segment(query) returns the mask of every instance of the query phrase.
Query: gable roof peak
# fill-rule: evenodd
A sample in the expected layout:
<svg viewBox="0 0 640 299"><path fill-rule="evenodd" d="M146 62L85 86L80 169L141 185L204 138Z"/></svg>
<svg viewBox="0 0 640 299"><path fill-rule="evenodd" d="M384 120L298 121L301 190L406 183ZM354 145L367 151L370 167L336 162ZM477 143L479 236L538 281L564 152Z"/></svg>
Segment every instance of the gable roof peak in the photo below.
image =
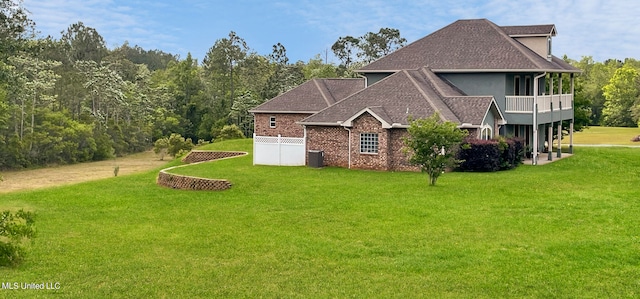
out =
<svg viewBox="0 0 640 299"><path fill-rule="evenodd" d="M391 73L406 69L417 69L425 66L437 73L444 72L498 72L521 71L577 72L577 69L551 61L519 42L508 33L539 34L548 30L548 34L555 34L555 26L551 25L516 26L506 27L501 27L487 19L462 19L454 22L387 55L359 69L359 73Z"/></svg>
<svg viewBox="0 0 640 299"><path fill-rule="evenodd" d="M505 26L499 27L507 34L512 37L546 37L550 36L552 37L557 35L557 31L554 24L543 24L539 25L527 25Z"/></svg>
<svg viewBox="0 0 640 299"><path fill-rule="evenodd" d="M362 78L342 79L344 78L315 78L305 82L298 86L277 96L266 102L250 110L251 113L315 113L360 90L365 88L365 80Z"/></svg>

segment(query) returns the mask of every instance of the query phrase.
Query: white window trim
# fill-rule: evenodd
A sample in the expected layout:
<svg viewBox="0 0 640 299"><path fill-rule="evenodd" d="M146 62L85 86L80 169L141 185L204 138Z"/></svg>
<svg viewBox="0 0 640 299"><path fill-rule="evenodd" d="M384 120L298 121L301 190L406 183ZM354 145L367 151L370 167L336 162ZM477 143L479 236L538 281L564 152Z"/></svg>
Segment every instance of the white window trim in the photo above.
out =
<svg viewBox="0 0 640 299"><path fill-rule="evenodd" d="M272 128L276 128L276 117L274 116L270 116L269 119L269 127Z"/></svg>
<svg viewBox="0 0 640 299"><path fill-rule="evenodd" d="M485 124L481 129L481 139L485 140L489 140L493 138L493 131L490 125Z"/></svg>

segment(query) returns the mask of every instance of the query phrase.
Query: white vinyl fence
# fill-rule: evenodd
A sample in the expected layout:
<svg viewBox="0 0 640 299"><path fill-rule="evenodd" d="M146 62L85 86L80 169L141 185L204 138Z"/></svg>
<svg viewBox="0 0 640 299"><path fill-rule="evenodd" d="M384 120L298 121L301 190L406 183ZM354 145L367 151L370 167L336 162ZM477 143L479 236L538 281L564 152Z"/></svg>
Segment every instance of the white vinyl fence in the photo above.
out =
<svg viewBox="0 0 640 299"><path fill-rule="evenodd" d="M254 133L253 140L253 147L254 151L253 160L253 165L266 165L289 166L305 166L305 138L299 138L283 137L257 136Z"/></svg>

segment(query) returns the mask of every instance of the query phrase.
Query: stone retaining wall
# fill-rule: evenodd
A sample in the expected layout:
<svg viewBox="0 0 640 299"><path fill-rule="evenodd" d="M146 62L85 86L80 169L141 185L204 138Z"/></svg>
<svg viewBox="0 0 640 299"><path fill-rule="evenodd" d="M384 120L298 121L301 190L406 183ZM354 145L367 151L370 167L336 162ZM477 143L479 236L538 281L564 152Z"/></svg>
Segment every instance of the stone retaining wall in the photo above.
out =
<svg viewBox="0 0 640 299"><path fill-rule="evenodd" d="M157 179L157 184L174 189L187 190L225 190L231 188L232 183L225 179L216 179L202 178L183 175L172 174L167 171L174 169L191 165L192 164L182 165L161 170ZM195 163L195 164L204 162L247 155L249 153L243 152L232 152L210 151L201 151L192 151L181 161L188 163Z"/></svg>

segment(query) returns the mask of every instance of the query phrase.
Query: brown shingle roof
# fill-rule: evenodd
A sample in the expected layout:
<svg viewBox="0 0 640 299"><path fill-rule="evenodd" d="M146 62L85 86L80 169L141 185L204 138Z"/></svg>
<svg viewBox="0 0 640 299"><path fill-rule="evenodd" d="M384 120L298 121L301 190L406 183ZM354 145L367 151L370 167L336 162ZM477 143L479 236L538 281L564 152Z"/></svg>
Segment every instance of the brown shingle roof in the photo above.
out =
<svg viewBox="0 0 640 299"><path fill-rule="evenodd" d="M357 79L312 79L291 90L284 93L260 105L249 111L253 113L270 113L274 112L285 113L314 113L334 104L338 101L364 88L365 84L364 79L359 78Z"/></svg>
<svg viewBox="0 0 640 299"><path fill-rule="evenodd" d="M500 27L504 32L510 36L555 36L556 32L555 25L551 24L547 24L545 25L539 25L517 26L502 26Z"/></svg>
<svg viewBox="0 0 640 299"><path fill-rule="evenodd" d="M428 117L438 112L443 120L454 122L460 124L480 125L487 111L494 101L492 96L467 96L428 69L424 68L416 70L403 70L388 77L305 119L300 122L306 125L335 125L348 124L348 121L364 111L371 112L390 125L408 126L410 118L421 118Z"/></svg>
<svg viewBox="0 0 640 299"><path fill-rule="evenodd" d="M448 71L499 71L512 70L522 71L526 70L537 71L580 71L567 65L548 61L511 37L500 27L485 19L476 19L474 20L459 20L388 55L360 69L359 72L392 72L405 69L417 69L425 66L437 72ZM542 30L534 26L523 26L522 28L514 26L511 30ZM539 28L546 28L547 24Z"/></svg>
<svg viewBox="0 0 640 299"><path fill-rule="evenodd" d="M449 97L442 99L447 105L456 115L459 119L460 123L465 123L475 125L480 125L484 119L485 115L493 100L493 96L468 96L464 97Z"/></svg>

